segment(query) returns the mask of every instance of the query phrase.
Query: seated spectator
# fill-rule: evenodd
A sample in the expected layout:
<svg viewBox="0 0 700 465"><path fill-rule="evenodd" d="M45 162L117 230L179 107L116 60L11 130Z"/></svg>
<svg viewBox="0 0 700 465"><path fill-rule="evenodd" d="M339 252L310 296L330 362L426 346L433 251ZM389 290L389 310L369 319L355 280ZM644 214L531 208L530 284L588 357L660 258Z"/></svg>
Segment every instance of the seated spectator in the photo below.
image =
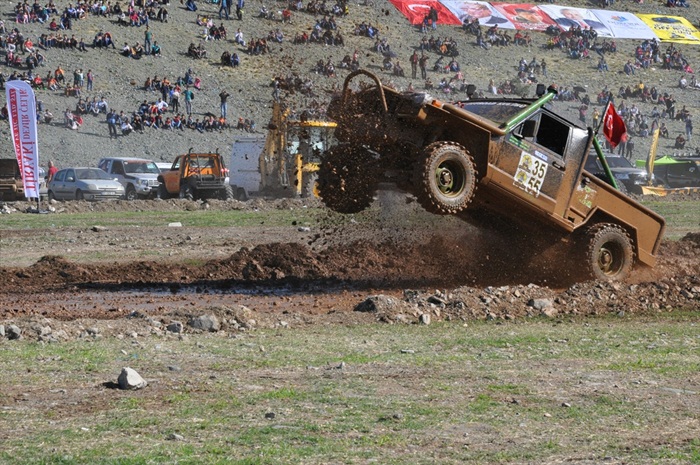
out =
<svg viewBox="0 0 700 465"><path fill-rule="evenodd" d="M686 140L683 134L679 134L675 140L674 148L677 149L684 149L686 142Z"/></svg>
<svg viewBox="0 0 700 465"><path fill-rule="evenodd" d="M131 133L133 131L133 127L130 123L128 118L126 118L122 121L121 126L121 131L123 135L127 135Z"/></svg>

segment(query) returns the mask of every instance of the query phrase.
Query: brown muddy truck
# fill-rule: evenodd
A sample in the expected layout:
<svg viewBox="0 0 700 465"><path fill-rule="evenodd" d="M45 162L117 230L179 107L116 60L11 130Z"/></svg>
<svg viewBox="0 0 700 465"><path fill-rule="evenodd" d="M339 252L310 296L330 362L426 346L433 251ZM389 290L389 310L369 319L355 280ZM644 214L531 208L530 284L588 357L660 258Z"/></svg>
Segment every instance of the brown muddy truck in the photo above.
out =
<svg viewBox="0 0 700 465"><path fill-rule="evenodd" d="M24 190L23 183L18 163L16 158L9 159L0 159L0 200L11 201L20 200L24 200Z"/></svg>
<svg viewBox="0 0 700 465"><path fill-rule="evenodd" d="M605 159L591 128L581 128L552 112L546 105L556 96L556 89L538 86L538 99L515 98L477 99L446 103L422 93L400 93L385 86L370 72L358 70L347 77L341 94L333 98L328 113L338 124L336 134L339 144L325 154L319 172L319 191L325 206L342 213L358 213L370 205L380 183L392 182L401 190L414 195L424 209L437 214L452 214L467 218L471 213L486 210L538 232L552 232L573 246L570 257L580 279L622 280L628 275L636 261L654 267L665 224L663 218L619 191L608 168L608 183L585 171L584 163L593 146L606 167Z"/></svg>

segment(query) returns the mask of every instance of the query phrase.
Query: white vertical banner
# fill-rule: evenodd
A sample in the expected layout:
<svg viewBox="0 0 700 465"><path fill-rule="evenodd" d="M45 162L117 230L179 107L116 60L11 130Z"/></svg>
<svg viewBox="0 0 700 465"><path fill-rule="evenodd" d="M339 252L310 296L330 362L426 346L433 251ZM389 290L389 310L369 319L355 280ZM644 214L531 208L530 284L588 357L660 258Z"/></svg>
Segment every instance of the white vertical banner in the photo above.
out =
<svg viewBox="0 0 700 465"><path fill-rule="evenodd" d="M36 104L34 92L29 83L19 80L5 82L8 113L8 117L16 155L23 181L25 197L30 198L39 198L40 183L39 174L39 159L37 133Z"/></svg>

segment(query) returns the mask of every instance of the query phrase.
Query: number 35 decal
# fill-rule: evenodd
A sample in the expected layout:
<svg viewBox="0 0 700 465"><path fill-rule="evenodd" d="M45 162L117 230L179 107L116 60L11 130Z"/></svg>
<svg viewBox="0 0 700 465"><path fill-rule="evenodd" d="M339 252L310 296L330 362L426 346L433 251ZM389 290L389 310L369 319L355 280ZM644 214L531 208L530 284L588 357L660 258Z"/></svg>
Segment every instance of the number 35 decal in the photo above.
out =
<svg viewBox="0 0 700 465"><path fill-rule="evenodd" d="M548 164L544 161L533 156L527 152L523 151L521 155L517 170L514 179L514 185L538 197L548 170Z"/></svg>

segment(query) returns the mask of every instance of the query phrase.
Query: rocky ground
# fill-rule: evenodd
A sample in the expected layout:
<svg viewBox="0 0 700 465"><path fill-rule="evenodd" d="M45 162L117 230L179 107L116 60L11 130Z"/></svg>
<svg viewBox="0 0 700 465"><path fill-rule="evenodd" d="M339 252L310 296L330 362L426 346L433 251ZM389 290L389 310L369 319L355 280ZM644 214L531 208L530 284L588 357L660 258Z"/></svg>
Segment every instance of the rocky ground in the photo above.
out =
<svg viewBox="0 0 700 465"><path fill-rule="evenodd" d="M5 337L54 340L99 334L112 336L201 330L198 317L207 316L212 330L233 332L256 327L296 326L311 324L353 324L361 322L426 323L439 320L514 319L537 316L629 314L700 308L700 236L695 232L678 241L663 242L657 268L638 268L626 283L577 283L568 274L571 268L556 247L540 250L534 256L518 257L518 247L508 235L481 231L458 220L437 218L433 221L403 229L400 221L384 222L381 207L372 220L333 225L333 218L321 219L317 226L226 228L118 228L60 229L52 233L17 230L2 232L3 263L32 262L30 266L0 267L0 306ZM55 205L66 214L97 209L173 211L202 208L202 204L181 200L104 203L68 202ZM210 201L207 209L307 208L301 200L251 203ZM108 256L88 263L70 258L83 254L117 249L118 260ZM142 259L156 246L172 251L157 260ZM409 216L416 203L394 212L397 216ZM4 207L18 212L30 205L18 203Z"/></svg>
<svg viewBox="0 0 700 465"><path fill-rule="evenodd" d="M310 29L319 15L302 12L295 13L291 24L256 17L262 1L250 0L241 19L222 20L230 35L226 41L203 41L203 27L196 25L197 14L214 15L218 23L218 5L200 2L198 13L188 12L178 1L167 6L171 17L167 23L151 22L153 37L162 47L162 58L148 57L137 60L123 57L118 53L121 46L143 41L144 27L119 26L115 17L108 18L91 16L73 23L73 29L65 33L86 39L87 52L59 49L43 51L47 63L38 70L42 76L60 66L71 76L74 69L92 70L96 76L93 92L83 91L84 98L105 97L112 108L130 114L144 100L155 101L159 94L142 89L146 78L154 75L175 80L190 68L203 81L193 103L194 116L202 119L206 113L219 114L219 92L226 89L232 96L229 100L229 121L239 117L252 118L261 133L271 114L271 84L273 76L294 73L313 81L313 93L309 95L282 93L291 106L299 109L327 103L333 90L340 87L347 72L337 67L343 56L358 51L361 65L402 90L410 84L420 91L423 83L411 79L395 77L381 70L381 56L372 51L373 40L353 35L354 25L364 21L375 24L407 69L408 59L423 36L387 1L377 1L371 7L349 2L349 15L337 19L339 30L345 37L345 47L328 47L316 44L296 45L290 43L296 33ZM510 47L485 50L475 46L473 38L457 27L440 25L434 35L452 37L458 42L459 60L466 79L484 92L490 79L500 82L515 78L518 59L546 58L549 65L549 77L542 80L564 87L582 86L594 94L606 87L616 90L621 86L634 85L640 81L675 95L680 105L686 103L694 114L700 105L697 91L678 89L679 72L651 68L629 77L622 73L623 64L631 57L638 41L618 40L619 52L607 57L611 72L604 74L595 71L596 60L571 60L563 52L542 50L546 35L534 32L533 47ZM229 154L234 138L250 134L235 129L203 134L193 130L181 131L151 130L110 141L104 117L87 116L79 131L71 131L62 124L62 112L76 107L77 97L66 97L61 91L38 90L37 97L56 117L50 125L40 124L39 131L41 165L53 158L59 166L94 165L103 156L142 156L159 161L168 161L192 147L196 150L216 150ZM279 27L285 35L285 42L272 44L269 55L251 56L231 40L239 27L247 40L264 36ZM3 7L7 24L17 28L38 43L38 35L49 32L46 25L12 23L12 3ZM661 1L640 3L625 2L617 5L636 12L676 14L679 10L665 9ZM89 45L100 30L113 33L117 49L94 49ZM339 70L335 76L329 77L313 73L312 69L318 60L331 60ZM220 66L219 59L223 51L236 52L242 57L242 65L236 69ZM207 59L196 60L185 56L188 44L201 42L208 51ZM578 119L577 102L555 102L555 109L573 120ZM700 66L699 47L679 45L693 67ZM0 124L0 137L5 140L5 156L12 156L12 147L7 124ZM649 141L638 139L634 157L643 158L648 150ZM695 5L680 12L695 25L700 19ZM672 135L684 130L683 122L667 122ZM278 0L265 2L270 10L281 10L286 4ZM661 141L660 152L672 152L671 141ZM645 114L651 113L652 105L635 102ZM572 0L566 4L583 7L591 6L582 0ZM436 82L443 76L429 71L429 77ZM430 53L430 66L439 57ZM2 65L6 77L13 70ZM68 4L57 2L59 9Z"/></svg>
<svg viewBox="0 0 700 465"><path fill-rule="evenodd" d="M413 322L440 319L517 318L529 315L659 311L672 308L698 309L700 298L700 240L697 233L662 245L659 267L637 271L630 282L617 284L575 283L562 270L556 251L546 251L529 263L513 259L503 236L450 223L400 229L390 221L369 227L327 226L318 231L296 228L197 231L156 228L149 230L61 230L41 243L31 231L3 232L1 281L0 300L5 330L15 324L26 338L78 337L90 328L106 333L162 331L173 320L184 321L204 313L216 315L225 331L254 325L287 325L384 320ZM163 57L134 60L120 56L118 49L78 51L53 49L43 52L47 60L42 76L60 66L70 75L74 69L92 70L96 76L94 90L82 95L89 98L105 96L113 109L131 112L144 100L155 100L159 95L141 87L148 75L178 79L189 67L204 82L193 103L196 118L218 111L218 92L230 91L229 119L254 118L260 132L270 116L272 76L296 73L313 81L313 95L284 94L286 101L297 109L326 103L345 78L344 69L331 78L310 71L318 60L337 62L358 49L361 65L402 90L410 84L421 90L422 83L389 75L381 70L381 57L372 50L373 40L352 35L354 24L366 21L375 24L408 69L408 58L423 35L386 1L363 7L351 1L349 16L337 19L346 46L292 45L294 34L312 28L316 15L295 12L291 25L256 17L261 2L249 2L243 20L222 21L229 31L229 40L204 42L195 15L178 3L169 4L170 21L150 24L155 38L163 48ZM549 80L563 87L583 86L591 92L635 84L640 80L673 94L694 113L700 105L696 91L676 88L680 73L653 68L629 78L620 71L638 42L620 39L618 53L608 57L611 73L597 74L594 61L573 61L559 51L543 51L546 36L536 33L533 48L513 47L484 50L474 46L473 39L454 26L440 26L434 35L455 37L465 78L484 92L488 82L515 78L517 60L545 57L549 64ZM57 117L53 123L39 125L41 164L53 158L59 166L94 165L103 156L142 156L164 162L189 149L230 151L234 138L249 134L237 129L201 134L195 131L152 130L110 140L104 119L88 116L78 132L63 127L61 113L77 104L77 98L42 89L36 96ZM142 41L144 28L117 25L116 18L88 17L66 32L89 42L99 30L112 32L117 46ZM64 213L113 208L124 210L198 209L200 204L175 200L167 202L65 203L57 207ZM280 27L287 40L272 45L270 55L250 56L232 42L233 33L240 27L248 41ZM296 201L256 202L209 202L207 207L228 209L303 208ZM93 263L74 262L69 256L76 251L107 251L118 246L119 256ZM219 56L226 50L240 53L243 65L236 69L219 66ZM618 4L642 12L669 12L659 2ZM209 58L195 61L184 53L191 42L204 44ZM158 261L143 261L144 254L158 243L173 251ZM33 39L47 31L45 24L14 25ZM554 102L555 109L577 120L576 102ZM700 65L698 47L681 46L694 68ZM0 122L0 137L4 138L5 156L13 156L7 125ZM200 2L198 14L211 15L219 11L216 5ZM681 12L695 24L700 19L695 6ZM636 158L645 157L648 141L638 141ZM682 122L667 122L673 134L683 130ZM668 154L671 142L662 140L659 150ZM268 3L269 9L282 9L283 2ZM401 216L401 210L387 208L394 219ZM647 114L652 105L635 102ZM13 4L5 4L4 12L9 19ZM56 251L55 240L69 244ZM570 5L588 7L582 0L575 0ZM8 208L26 209L29 205L20 203ZM443 76L429 73L434 82ZM435 231L460 233L434 235Z"/></svg>

